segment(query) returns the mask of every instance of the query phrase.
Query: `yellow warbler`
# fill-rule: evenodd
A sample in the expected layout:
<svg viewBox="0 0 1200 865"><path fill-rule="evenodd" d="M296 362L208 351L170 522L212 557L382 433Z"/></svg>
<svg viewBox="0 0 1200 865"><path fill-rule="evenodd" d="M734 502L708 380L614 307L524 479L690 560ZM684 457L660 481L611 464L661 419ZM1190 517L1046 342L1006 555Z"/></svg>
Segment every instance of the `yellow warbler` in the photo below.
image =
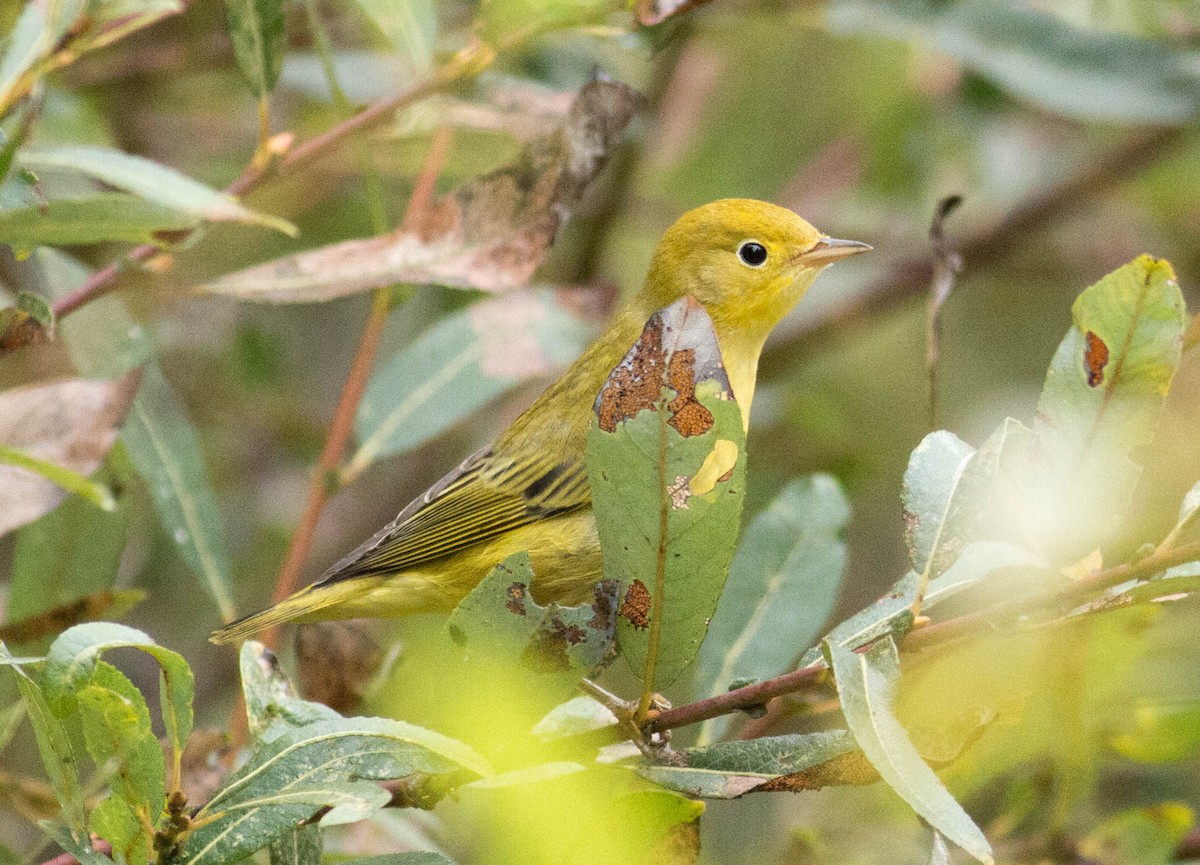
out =
<svg viewBox="0 0 1200 865"><path fill-rule="evenodd" d="M489 447L473 455L431 487L374 536L333 566L320 580L275 605L216 631L213 642L232 642L278 622L386 616L451 609L497 564L513 553L528 550L536 577L531 588L538 600L576 603L588 599L601 576L601 558L584 458L594 399L614 366L620 362L653 312L689 294L699 301L712 319L733 394L748 425L759 357L767 335L804 294L820 271L836 260L870 249L865 243L827 238L791 211L760 201L732 199L714 202L685 213L665 234L657 246L644 287L570 368Z"/></svg>

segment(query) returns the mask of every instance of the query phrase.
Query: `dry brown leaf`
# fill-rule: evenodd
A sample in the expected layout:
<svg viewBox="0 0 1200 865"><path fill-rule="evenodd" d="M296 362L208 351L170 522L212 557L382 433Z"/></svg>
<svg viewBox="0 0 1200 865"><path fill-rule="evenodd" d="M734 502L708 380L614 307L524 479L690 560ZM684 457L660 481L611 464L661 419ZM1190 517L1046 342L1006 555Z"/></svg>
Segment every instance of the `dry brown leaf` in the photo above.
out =
<svg viewBox="0 0 1200 865"><path fill-rule="evenodd" d="M105 590L81 597L33 616L0 625L0 642L12 645L18 645L52 635L56 635L77 624L105 619L116 620L145 598L145 592L141 590Z"/></svg>
<svg viewBox="0 0 1200 865"><path fill-rule="evenodd" d="M601 170L634 114L640 96L625 84L599 80L587 84L577 95L561 128L526 145L513 163L469 182L439 199L416 224L384 236L339 243L292 255L227 276L199 289L243 299L278 303L324 301L395 283L436 284L489 291L509 290L525 285L544 258L557 233L595 175Z"/></svg>
<svg viewBox="0 0 1200 865"><path fill-rule="evenodd" d="M37 458L54 463L84 476L95 472L112 446L129 410L141 377L139 369L119 379L108 381L73 379L17 388L0 393L0 443ZM0 535L32 521L56 507L67 495L60 487L33 472L12 466L0 465Z"/></svg>

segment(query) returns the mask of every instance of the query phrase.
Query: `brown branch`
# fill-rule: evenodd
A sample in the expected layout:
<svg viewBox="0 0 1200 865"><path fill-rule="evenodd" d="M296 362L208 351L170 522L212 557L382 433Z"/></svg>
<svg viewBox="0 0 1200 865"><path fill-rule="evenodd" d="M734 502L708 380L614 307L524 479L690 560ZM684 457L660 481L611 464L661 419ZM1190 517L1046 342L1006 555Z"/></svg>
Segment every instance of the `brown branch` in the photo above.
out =
<svg viewBox="0 0 1200 865"><path fill-rule="evenodd" d="M924 650L950 642L963 636L988 630L997 619L1014 617L1044 606L1052 606L1078 600L1130 580L1147 578L1170 567L1200 559L1200 541L1168 550L1156 552L1142 559L1103 570L1052 592L1023 597L996 604L984 609L912 631L903 642L904 650ZM737 711L764 705L774 698L801 690L821 680L829 670L822 659L801 669L739 689L664 711L646 726L646 732L653 733L700 722Z"/></svg>
<svg viewBox="0 0 1200 865"><path fill-rule="evenodd" d="M1134 135L1107 153L1089 161L1078 173L1018 204L1008 215L995 224L968 236L958 247L959 254L973 268L981 268L1004 258L1030 235L1085 206L1155 162L1181 143L1185 135L1183 129L1160 129ZM832 338L851 322L889 311L924 291L934 276L935 263L933 254L903 259L869 288L849 298L821 318L791 327L777 339L760 367L760 377L788 367L793 359L792 352L809 351Z"/></svg>
<svg viewBox="0 0 1200 865"><path fill-rule="evenodd" d="M483 43L473 43L455 56L453 60L430 77L399 94L372 104L361 112L293 148L276 162L263 165L250 164L224 191L239 197L269 180L285 176L338 148L352 137L373 127L393 116L396 112L429 96L475 77L494 62L496 54ZM63 296L52 305L55 316L61 318L89 302L118 288L120 274L130 266L146 261L162 251L153 244L143 244L136 247L122 258L93 273L79 288Z"/></svg>
<svg viewBox="0 0 1200 865"><path fill-rule="evenodd" d="M337 473L352 432L354 419L372 369L380 338L390 307L390 287L374 292L371 310L339 399L324 445L310 482L306 504L274 588L272 603L278 603L295 591L324 507L337 485ZM434 136L405 213L404 224L410 224L420 218L432 201L437 178L442 172L452 140L452 132L448 127L439 129ZM269 648L275 648L280 626L274 625L263 632L259 640Z"/></svg>

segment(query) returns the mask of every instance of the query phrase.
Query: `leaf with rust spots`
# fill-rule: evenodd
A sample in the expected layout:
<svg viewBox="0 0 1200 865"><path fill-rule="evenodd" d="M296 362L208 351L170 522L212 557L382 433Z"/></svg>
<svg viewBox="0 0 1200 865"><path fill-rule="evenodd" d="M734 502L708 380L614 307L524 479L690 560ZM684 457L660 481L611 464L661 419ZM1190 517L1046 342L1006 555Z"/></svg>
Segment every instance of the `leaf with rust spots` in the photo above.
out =
<svg viewBox="0 0 1200 865"><path fill-rule="evenodd" d="M689 795L714 799L732 799L753 792L794 791L836 785L872 783L880 776L865 761L852 736L845 729L720 743L675 752L670 765L642 765L634 768L639 775L657 784Z"/></svg>
<svg viewBox="0 0 1200 865"><path fill-rule="evenodd" d="M1103 382L1104 374L1104 368L1107 364L1109 359L1109 350L1104 341L1093 332L1089 330L1086 335L1086 345L1084 359L1084 364L1087 382L1090 387L1097 387Z"/></svg>
<svg viewBox="0 0 1200 865"><path fill-rule="evenodd" d="M581 88L561 128L530 143L511 164L472 181L440 198L415 225L371 239L348 241L314 249L231 274L206 285L200 290L251 300L278 303L324 301L395 283L433 284L490 291L506 291L525 285L546 255L557 234L595 175L603 168L638 106L638 93L620 82L594 81Z"/></svg>
<svg viewBox="0 0 1200 865"><path fill-rule="evenodd" d="M619 647L633 665L660 690L676 679L697 654L723 588L738 533L745 478L745 436L739 408L733 398L712 323L703 306L688 296L652 315L635 344L608 377L593 405L596 422L588 437L587 464L606 577L621 581L621 606L617 630ZM648 657L651 644L659 647L651 662Z"/></svg>
<svg viewBox="0 0 1200 865"><path fill-rule="evenodd" d="M11 389L0 394L0 444L37 460L59 466L78 476L88 477L96 471L112 446L129 411L140 381L140 373L135 371L113 381L92 381L75 379ZM61 486L28 469L0 464L0 489L5 493L0 505L0 535L34 520L61 504L67 494Z"/></svg>
<svg viewBox="0 0 1200 865"><path fill-rule="evenodd" d="M593 603L568 608L557 604L539 605L529 590L537 585L528 554L517 553L499 565L458 605L447 621L447 629L455 646L452 652L466 664L496 664L516 667L518 674L527 676L530 672L566 674L562 679L568 688L607 661L615 627L613 612L616 606L617 582L608 580L595 587Z"/></svg>

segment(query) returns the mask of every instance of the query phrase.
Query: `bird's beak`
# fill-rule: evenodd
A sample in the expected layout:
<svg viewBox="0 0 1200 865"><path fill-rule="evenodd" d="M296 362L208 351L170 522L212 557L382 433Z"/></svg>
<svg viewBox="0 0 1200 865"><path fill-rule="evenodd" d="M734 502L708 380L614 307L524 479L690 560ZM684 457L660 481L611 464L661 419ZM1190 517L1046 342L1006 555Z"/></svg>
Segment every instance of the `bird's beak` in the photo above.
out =
<svg viewBox="0 0 1200 865"><path fill-rule="evenodd" d="M871 245L857 241L823 237L813 247L794 258L795 263L807 266L825 265L847 257L871 250Z"/></svg>

